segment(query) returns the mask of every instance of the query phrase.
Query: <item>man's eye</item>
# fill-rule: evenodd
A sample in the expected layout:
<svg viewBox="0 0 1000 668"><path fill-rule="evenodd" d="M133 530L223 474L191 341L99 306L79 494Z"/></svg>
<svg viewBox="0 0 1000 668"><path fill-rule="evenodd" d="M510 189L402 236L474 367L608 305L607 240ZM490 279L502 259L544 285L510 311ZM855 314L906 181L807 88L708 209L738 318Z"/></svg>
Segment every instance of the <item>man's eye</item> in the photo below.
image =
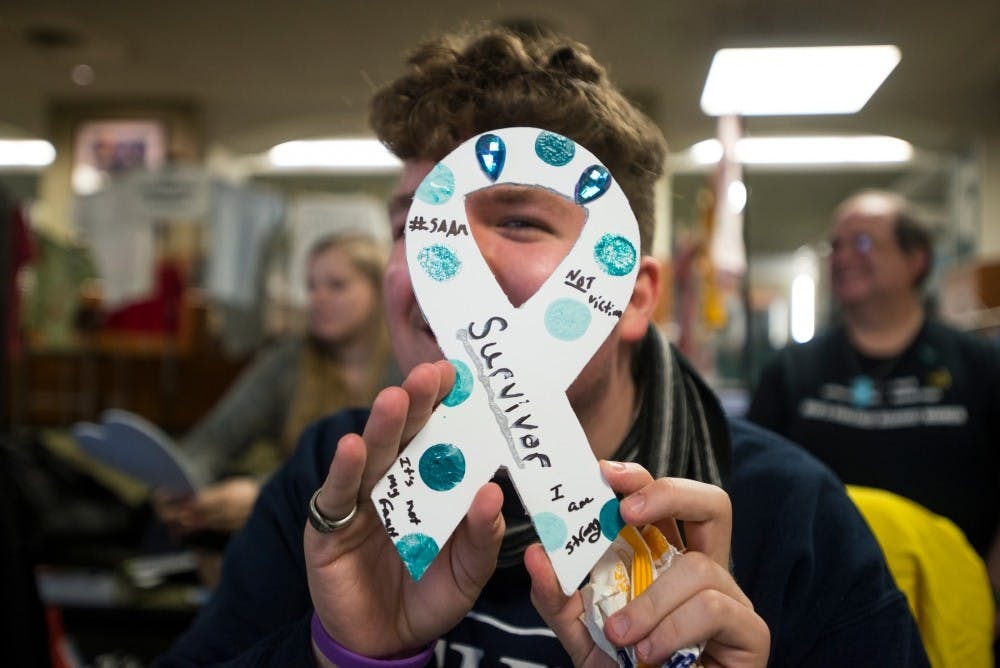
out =
<svg viewBox="0 0 1000 668"><path fill-rule="evenodd" d="M523 218L511 218L501 220L497 227L512 230L539 230L543 231L547 229L547 227L537 221Z"/></svg>
<svg viewBox="0 0 1000 668"><path fill-rule="evenodd" d="M872 249L873 245L873 241L870 235L864 233L860 233L854 236L853 242L854 248L861 253L869 253Z"/></svg>

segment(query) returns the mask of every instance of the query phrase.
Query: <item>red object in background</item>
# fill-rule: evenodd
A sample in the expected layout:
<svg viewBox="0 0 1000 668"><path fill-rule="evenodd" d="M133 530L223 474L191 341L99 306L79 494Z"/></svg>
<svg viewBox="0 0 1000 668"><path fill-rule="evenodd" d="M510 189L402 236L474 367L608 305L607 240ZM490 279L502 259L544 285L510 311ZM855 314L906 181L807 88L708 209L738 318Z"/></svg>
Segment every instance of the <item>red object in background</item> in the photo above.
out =
<svg viewBox="0 0 1000 668"><path fill-rule="evenodd" d="M178 265L166 259L159 263L156 270L156 279L153 293L149 298L132 302L108 312L104 321L104 329L118 331L176 334L179 330L184 286L182 273Z"/></svg>
<svg viewBox="0 0 1000 668"><path fill-rule="evenodd" d="M45 609L45 617L48 630L51 668L75 668L80 665L73 657L68 638L65 632L60 608L48 605Z"/></svg>

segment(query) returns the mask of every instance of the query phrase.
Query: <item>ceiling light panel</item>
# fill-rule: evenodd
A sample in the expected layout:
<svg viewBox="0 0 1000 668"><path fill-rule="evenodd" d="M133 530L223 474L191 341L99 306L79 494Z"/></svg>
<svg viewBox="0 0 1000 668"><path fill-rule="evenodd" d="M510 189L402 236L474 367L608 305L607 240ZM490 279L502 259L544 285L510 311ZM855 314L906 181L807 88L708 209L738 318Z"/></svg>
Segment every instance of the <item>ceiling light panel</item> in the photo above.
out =
<svg viewBox="0 0 1000 668"><path fill-rule="evenodd" d="M758 115L840 114L855 113L863 107L900 61L900 51L895 45L869 45L861 46L756 48L722 49L715 54L706 81L701 100L702 109L707 115L716 116L732 114L749 116Z"/></svg>

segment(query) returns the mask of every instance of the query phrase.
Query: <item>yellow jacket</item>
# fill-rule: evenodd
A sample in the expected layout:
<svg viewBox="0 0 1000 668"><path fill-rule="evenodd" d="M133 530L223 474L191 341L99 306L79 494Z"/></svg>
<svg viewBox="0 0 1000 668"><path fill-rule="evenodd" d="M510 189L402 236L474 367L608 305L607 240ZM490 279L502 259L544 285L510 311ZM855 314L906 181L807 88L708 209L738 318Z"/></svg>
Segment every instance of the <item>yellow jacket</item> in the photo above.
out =
<svg viewBox="0 0 1000 668"><path fill-rule="evenodd" d="M956 667L990 667L994 666L992 648L995 605L985 564L953 522L904 497L882 490L848 485L848 493L865 518L881 547L896 583L905 595L914 614L931 663L935 668Z"/></svg>

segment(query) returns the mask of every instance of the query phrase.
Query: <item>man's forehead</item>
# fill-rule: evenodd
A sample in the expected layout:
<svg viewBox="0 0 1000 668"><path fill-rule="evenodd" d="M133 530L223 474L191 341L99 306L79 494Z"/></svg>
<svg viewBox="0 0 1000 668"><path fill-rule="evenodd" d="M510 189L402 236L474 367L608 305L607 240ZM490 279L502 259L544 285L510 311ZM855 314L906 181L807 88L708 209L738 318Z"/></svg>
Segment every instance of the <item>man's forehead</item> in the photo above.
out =
<svg viewBox="0 0 1000 668"><path fill-rule="evenodd" d="M863 231L876 236L885 236L891 234L899 211L896 203L889 199L875 196L857 198L843 205L838 209L833 226L833 234L855 233Z"/></svg>
<svg viewBox="0 0 1000 668"><path fill-rule="evenodd" d="M539 185L519 184L497 184L469 193L468 198L499 205L510 205L529 204L552 207L576 206L568 197L552 190Z"/></svg>
<svg viewBox="0 0 1000 668"><path fill-rule="evenodd" d="M897 199L882 193L866 193L851 198L838 207L835 218L839 220L855 219L894 219L900 210L900 205Z"/></svg>
<svg viewBox="0 0 1000 668"><path fill-rule="evenodd" d="M842 233L866 232L875 235L883 235L892 233L895 212L888 210L871 211L865 210L852 210L838 217L833 229L835 234Z"/></svg>
<svg viewBox="0 0 1000 668"><path fill-rule="evenodd" d="M497 184L469 193L468 198L482 204L505 205L535 205L553 208L577 207L567 196L540 185L524 184ZM409 183L404 177L388 202L390 214L405 214L413 203L416 189L419 184Z"/></svg>

